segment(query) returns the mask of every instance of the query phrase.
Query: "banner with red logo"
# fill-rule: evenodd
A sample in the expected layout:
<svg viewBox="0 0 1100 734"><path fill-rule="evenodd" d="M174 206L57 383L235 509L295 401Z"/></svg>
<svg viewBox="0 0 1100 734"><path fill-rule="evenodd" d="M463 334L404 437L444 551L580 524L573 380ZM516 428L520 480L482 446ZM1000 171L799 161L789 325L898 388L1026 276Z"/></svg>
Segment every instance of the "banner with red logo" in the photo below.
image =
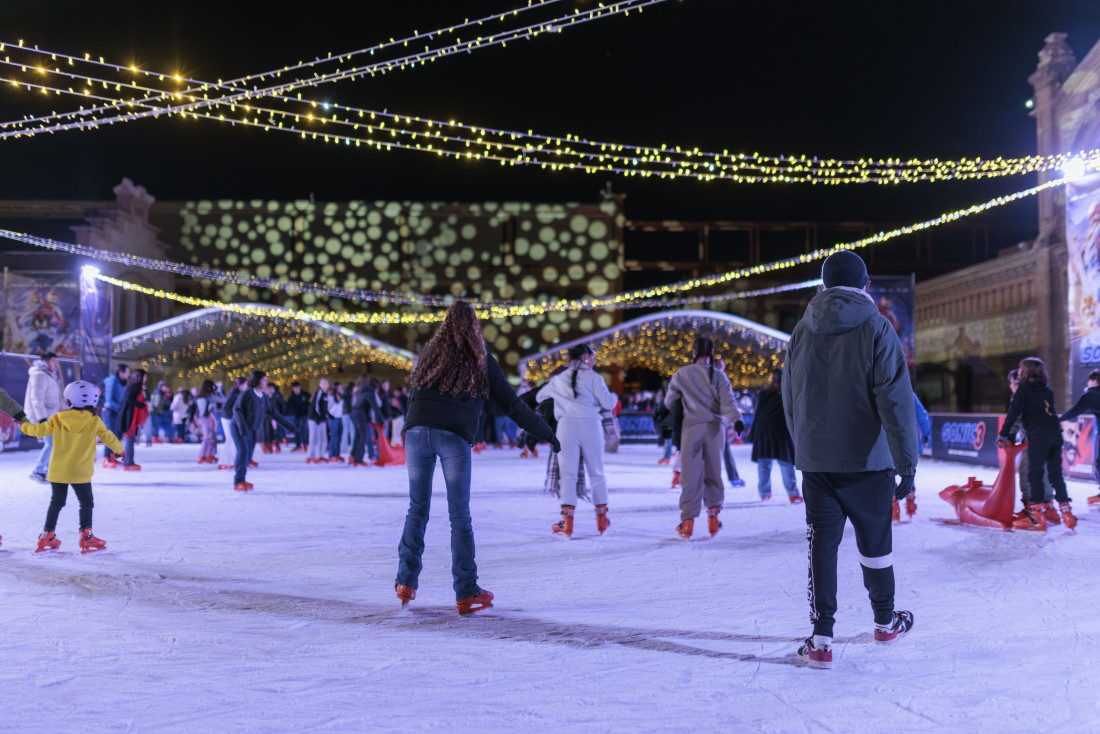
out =
<svg viewBox="0 0 1100 734"><path fill-rule="evenodd" d="M956 414L932 413L932 456L937 459L995 467L999 467L999 461L996 440L1003 418L1001 414Z"/></svg>

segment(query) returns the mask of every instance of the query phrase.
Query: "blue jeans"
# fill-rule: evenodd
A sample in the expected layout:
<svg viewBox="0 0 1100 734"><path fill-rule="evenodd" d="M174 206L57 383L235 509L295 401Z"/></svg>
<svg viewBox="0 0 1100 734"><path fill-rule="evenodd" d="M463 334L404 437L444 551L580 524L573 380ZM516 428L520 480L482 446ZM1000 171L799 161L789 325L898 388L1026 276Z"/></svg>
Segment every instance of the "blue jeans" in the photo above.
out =
<svg viewBox="0 0 1100 734"><path fill-rule="evenodd" d="M328 455L329 459L340 455L340 447L342 432L342 418L330 418L327 421L329 438Z"/></svg>
<svg viewBox="0 0 1100 734"><path fill-rule="evenodd" d="M255 444L255 436L253 432L249 430L242 434L239 430L234 422L231 426L232 438L236 446L237 452L237 461L235 469L234 485L245 481L249 461L251 460Z"/></svg>
<svg viewBox="0 0 1100 734"><path fill-rule="evenodd" d="M375 461L379 460L378 439L378 432L368 421L365 440L366 448L366 454L370 460Z"/></svg>
<svg viewBox="0 0 1100 734"><path fill-rule="evenodd" d="M771 477L772 461L778 463L784 487L789 497L795 497L799 495L796 483L795 468L793 464L781 460L760 458L757 462L758 474L758 491L761 498L771 494Z"/></svg>
<svg viewBox="0 0 1100 734"><path fill-rule="evenodd" d="M118 424L120 417L118 411L104 408L101 416L106 428L119 437L120 429ZM105 444L103 448L103 454L104 458L109 458L113 453L109 447Z"/></svg>
<svg viewBox="0 0 1100 734"><path fill-rule="evenodd" d="M134 445L135 447L136 436L125 436L122 440L124 451L123 466L130 466L134 464Z"/></svg>
<svg viewBox="0 0 1100 734"><path fill-rule="evenodd" d="M428 521L436 459L440 460L446 485L451 534L453 588L458 600L476 596L481 592L477 584L474 538L469 507L471 479L471 447L462 437L443 429L415 426L407 431L405 447L410 490L410 504L398 550L399 562L396 583L416 589L421 571L425 529Z"/></svg>
<svg viewBox="0 0 1100 734"><path fill-rule="evenodd" d="M518 427L516 423L508 416L498 416L494 418L497 437L497 442L503 443L505 438L510 445L514 446L516 442Z"/></svg>
<svg viewBox="0 0 1100 734"><path fill-rule="evenodd" d="M308 419L306 414L299 416L294 416L293 420L295 427L295 437L296 447L304 446L308 444Z"/></svg>
<svg viewBox="0 0 1100 734"><path fill-rule="evenodd" d="M40 452L38 460L32 473L38 474L44 477L47 476L50 461L52 454L53 435L49 435L43 438L44 445Z"/></svg>

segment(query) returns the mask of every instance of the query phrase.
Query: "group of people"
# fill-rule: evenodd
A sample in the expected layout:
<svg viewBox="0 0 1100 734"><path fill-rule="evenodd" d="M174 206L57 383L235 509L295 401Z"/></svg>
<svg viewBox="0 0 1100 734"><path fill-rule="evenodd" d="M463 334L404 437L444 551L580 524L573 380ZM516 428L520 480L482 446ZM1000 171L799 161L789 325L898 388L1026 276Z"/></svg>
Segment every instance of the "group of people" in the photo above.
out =
<svg viewBox="0 0 1100 734"><path fill-rule="evenodd" d="M852 521L864 581L874 615L873 639L887 643L913 628L914 614L896 610L892 547L892 505L912 493L921 440L907 363L896 333L867 294L869 279L863 259L848 250L831 255L822 267L823 290L813 298L791 336L783 369L775 371L754 407L753 456L759 467L762 495L773 460L778 463L790 498L804 503L808 545L808 594L812 632L796 651L812 667L830 667L837 600L837 554L846 523ZM418 356L404 397L363 375L347 390L322 379L312 395L295 382L283 416L262 371L238 382L221 405L237 452L235 489L251 489L245 478L253 447L269 430L289 430L312 462L334 447L333 436L348 404L354 429L352 462L362 463L371 423L386 420L388 395L394 436L404 435L410 502L399 541L395 592L403 607L417 597L436 461L442 465L451 530L452 576L458 613L467 614L493 606L494 594L479 585L469 501L472 478L471 456L490 404L534 442L549 443L560 469L560 515L550 532L567 537L573 535L578 485L585 477L595 508L596 529L602 534L609 527L604 418L619 400L597 372L595 350L583 343L568 350L568 362L527 400L518 396L487 349L476 314L468 303L456 301ZM104 547L91 531L91 476L96 438L132 466L133 428L143 422L145 373L120 367L114 375L119 384L104 385L103 421L95 414L100 390L79 380L62 389L47 358L35 368L34 397L26 408L0 400L0 408L16 417L24 433L56 441L56 450L44 472L54 491L39 549L58 547L54 527L70 483L80 500L81 549L88 552ZM704 507L711 536L720 531L724 492L721 471L730 429L744 431L743 413L710 338L695 336L690 361L673 375L660 405L678 418L682 483L678 537L690 539ZM1040 525L1050 508L1039 489L1049 480L1067 527L1075 524L1060 466L1058 416L1041 359L1023 360L1000 442L1028 438L1027 497L1020 521ZM1100 414L1100 371L1090 376L1089 391L1062 419L1087 411ZM218 409L216 385L203 383L197 399L208 401L195 411L200 420ZM802 494L794 486L794 469L802 471ZM205 439L214 432L209 423L199 428ZM52 411L62 396L68 409Z"/></svg>

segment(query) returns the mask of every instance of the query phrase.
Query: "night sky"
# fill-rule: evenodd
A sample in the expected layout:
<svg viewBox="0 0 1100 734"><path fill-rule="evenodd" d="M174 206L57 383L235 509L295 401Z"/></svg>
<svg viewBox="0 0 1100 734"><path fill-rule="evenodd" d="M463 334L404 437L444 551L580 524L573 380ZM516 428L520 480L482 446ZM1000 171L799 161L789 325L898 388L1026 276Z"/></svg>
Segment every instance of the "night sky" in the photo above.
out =
<svg viewBox="0 0 1100 734"><path fill-rule="evenodd" d="M1063 31L1080 60L1100 37L1100 8L1095 0L927 0L917 3L847 2L742 3L731 0L671 0L637 15L600 20L565 32L436 61L428 66L306 91L306 97L441 119L646 145L666 143L706 149L834 157L967 157L1024 156L1035 152L1035 127L1024 106L1031 92L1027 81L1048 32ZM494 163L461 163L419 153L345 148L227 124L160 119L127 123L106 129L0 141L0 199L109 199L112 187L126 175L162 201L204 198L359 199L597 201L606 181L627 196L626 213L632 219L665 218L914 221L1034 185L1034 175L989 182L830 187L674 182L501 167ZM374 43L516 6L519 2L422 2L114 2L7 0L0 5L0 40L65 52L209 79L225 79ZM72 98L41 98L0 86L0 112L4 120L76 107ZM997 216L1014 221L1034 220L1033 201L1008 207ZM533 18L594 4L573 0L529 15Z"/></svg>

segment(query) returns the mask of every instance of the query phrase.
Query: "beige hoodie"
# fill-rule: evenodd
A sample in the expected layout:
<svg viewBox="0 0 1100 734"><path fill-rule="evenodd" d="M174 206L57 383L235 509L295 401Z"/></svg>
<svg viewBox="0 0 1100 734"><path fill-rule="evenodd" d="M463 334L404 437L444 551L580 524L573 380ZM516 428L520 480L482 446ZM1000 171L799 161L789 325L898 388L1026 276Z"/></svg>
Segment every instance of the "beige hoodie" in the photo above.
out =
<svg viewBox="0 0 1100 734"><path fill-rule="evenodd" d="M733 423L741 419L728 377L721 371L716 369L712 370L705 362L697 362L679 369L671 379L665 399L665 404L670 410L674 408L677 402L682 402L684 410L683 426L705 423L717 422L723 419Z"/></svg>

